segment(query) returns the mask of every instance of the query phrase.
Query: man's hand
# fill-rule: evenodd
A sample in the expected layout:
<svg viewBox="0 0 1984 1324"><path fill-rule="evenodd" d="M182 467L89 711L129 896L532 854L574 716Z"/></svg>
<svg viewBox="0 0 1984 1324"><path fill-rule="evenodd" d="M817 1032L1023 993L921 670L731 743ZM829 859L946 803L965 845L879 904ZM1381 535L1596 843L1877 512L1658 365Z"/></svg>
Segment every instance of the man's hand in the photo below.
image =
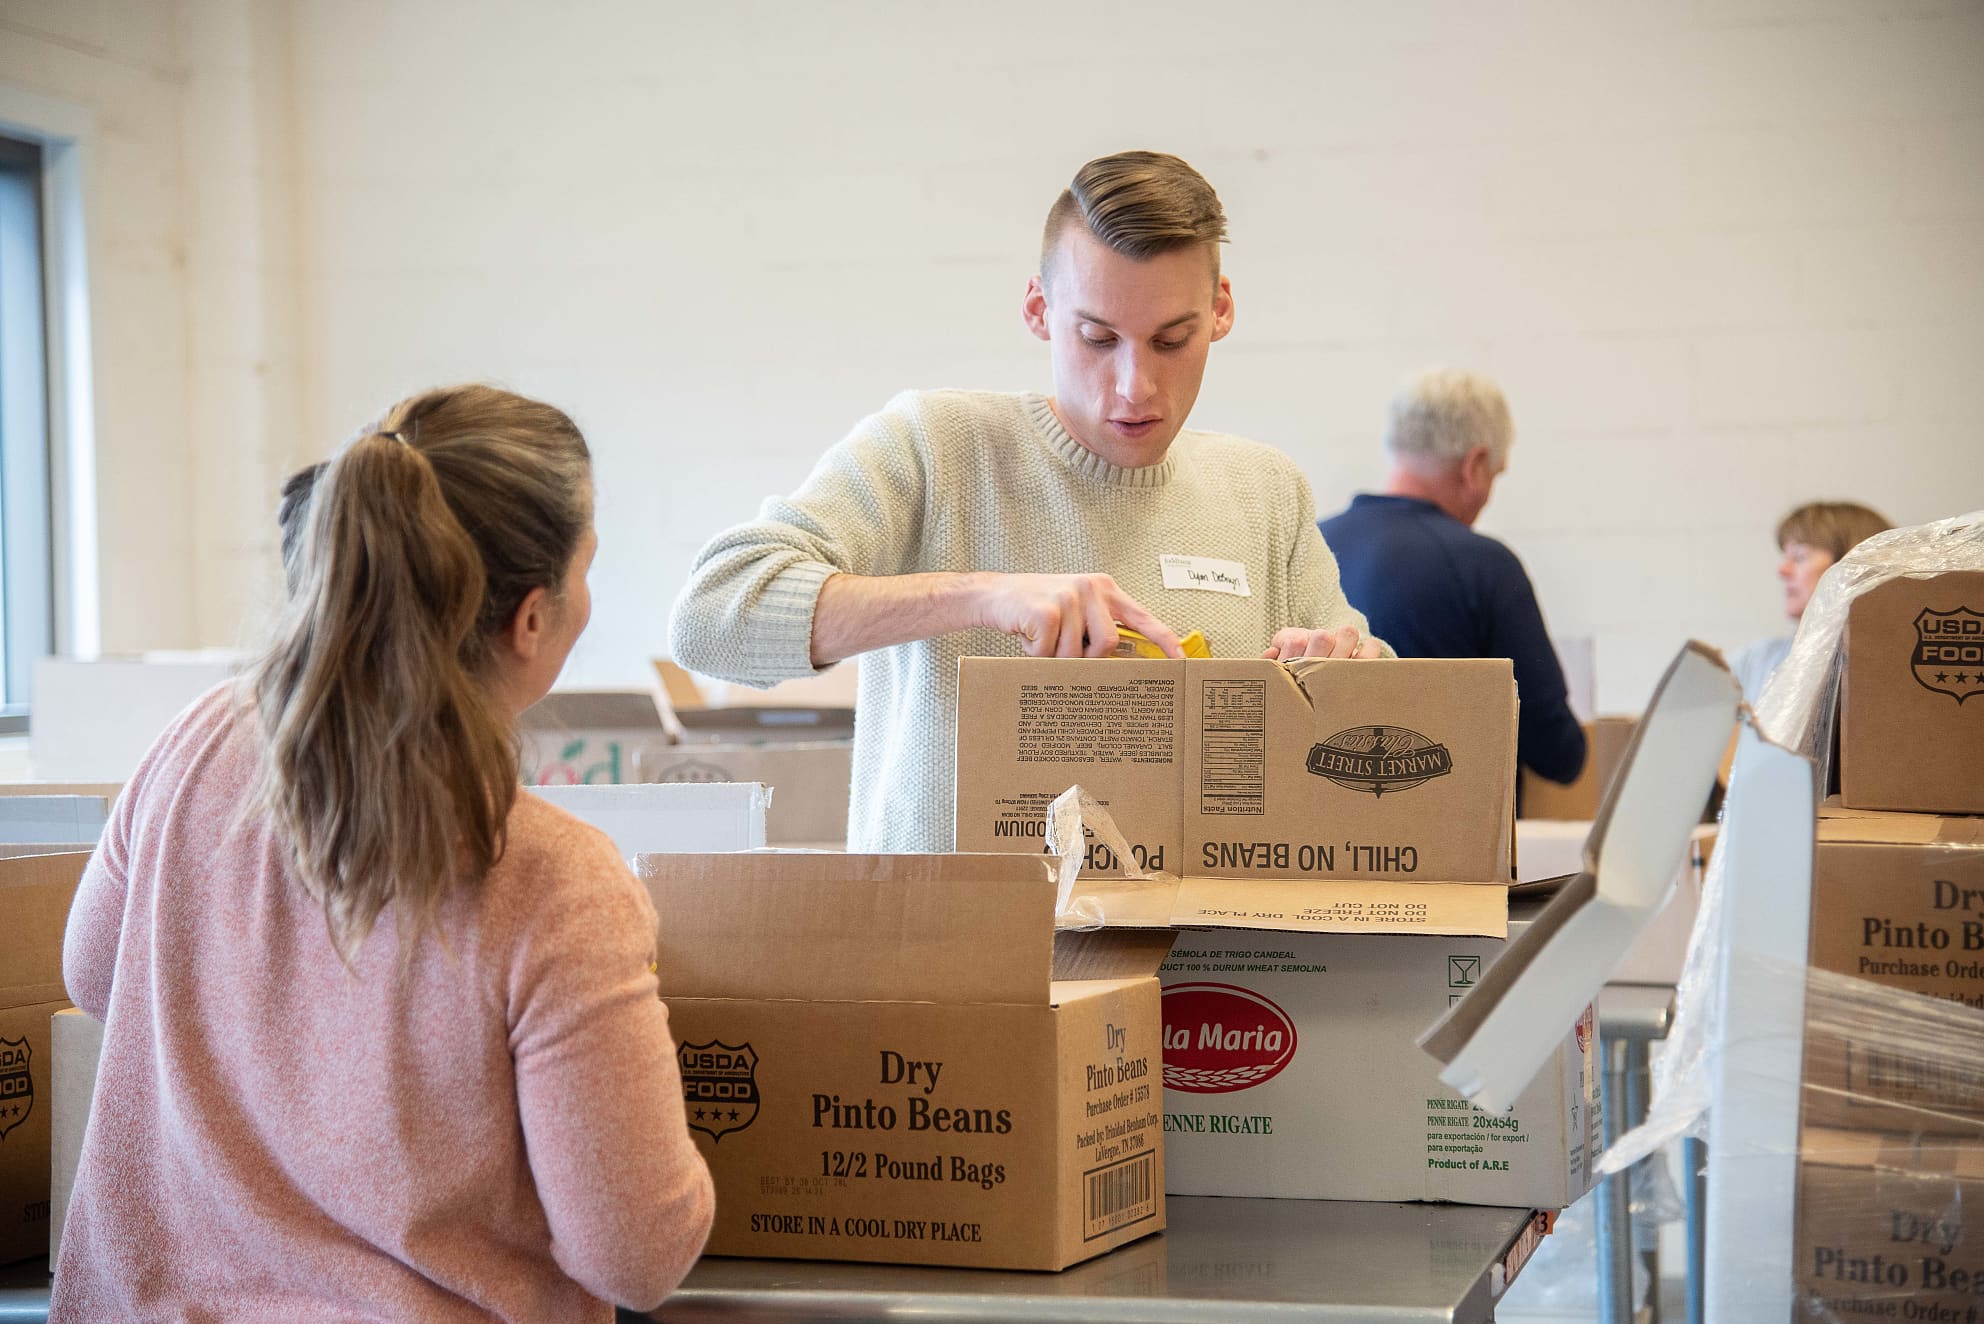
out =
<svg viewBox="0 0 1984 1324"><path fill-rule="evenodd" d="M1262 655L1265 659L1286 661L1304 657L1325 658L1370 659L1382 657L1382 653L1374 641L1362 637L1355 627L1345 626L1336 631L1289 628L1277 632L1268 648Z"/></svg>
<svg viewBox="0 0 1984 1324"><path fill-rule="evenodd" d="M1117 622L1141 632L1168 657L1182 657L1176 633L1122 590L1108 575L987 574L978 578L978 623L1020 638L1029 657L1100 657L1114 654L1118 643Z"/></svg>

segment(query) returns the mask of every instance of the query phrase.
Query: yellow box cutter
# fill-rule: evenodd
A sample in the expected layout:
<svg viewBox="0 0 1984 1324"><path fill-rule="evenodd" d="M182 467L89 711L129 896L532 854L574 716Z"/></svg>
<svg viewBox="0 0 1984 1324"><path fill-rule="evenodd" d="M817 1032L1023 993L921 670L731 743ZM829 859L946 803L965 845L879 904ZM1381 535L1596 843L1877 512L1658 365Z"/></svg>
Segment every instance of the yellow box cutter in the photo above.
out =
<svg viewBox="0 0 1984 1324"><path fill-rule="evenodd" d="M1119 641L1113 656L1121 658L1161 659L1165 656L1159 647L1138 631L1118 624ZM1194 629L1179 638L1182 655L1188 658L1211 658L1207 643L1201 631Z"/></svg>

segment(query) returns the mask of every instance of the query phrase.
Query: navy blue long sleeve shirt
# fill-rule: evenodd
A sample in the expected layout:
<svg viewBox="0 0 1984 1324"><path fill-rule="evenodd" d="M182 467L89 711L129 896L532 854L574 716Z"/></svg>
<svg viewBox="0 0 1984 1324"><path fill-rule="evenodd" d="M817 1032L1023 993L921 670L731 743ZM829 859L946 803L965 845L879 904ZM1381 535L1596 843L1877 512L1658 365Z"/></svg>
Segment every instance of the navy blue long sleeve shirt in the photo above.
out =
<svg viewBox="0 0 1984 1324"><path fill-rule="evenodd" d="M1519 697L1518 759L1535 772L1558 783L1574 780L1585 764L1585 736L1568 704L1566 684L1529 579L1515 553L1497 540L1475 532L1428 501L1401 496L1358 494L1344 512L1318 522L1325 540L1338 561L1345 595L1401 658L1511 658Z"/></svg>

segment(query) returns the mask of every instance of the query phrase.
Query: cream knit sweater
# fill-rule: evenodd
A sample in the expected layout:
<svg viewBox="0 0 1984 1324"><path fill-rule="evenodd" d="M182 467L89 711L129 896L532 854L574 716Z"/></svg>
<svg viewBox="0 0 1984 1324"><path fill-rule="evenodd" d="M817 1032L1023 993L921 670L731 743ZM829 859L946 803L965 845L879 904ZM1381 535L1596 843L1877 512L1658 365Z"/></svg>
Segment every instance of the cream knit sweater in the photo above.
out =
<svg viewBox="0 0 1984 1324"><path fill-rule="evenodd" d="M760 687L810 673L813 613L823 581L838 571L875 577L923 572L1108 573L1132 597L1179 631L1201 629L1216 657L1258 656L1281 627L1369 627L1341 592L1336 564L1318 532L1308 483L1287 456L1262 444L1212 433L1183 430L1158 465L1122 469L1087 451L1062 427L1043 395L950 391L904 391L827 453L797 494L767 500L757 521L723 532L705 547L673 612L670 637L677 662L705 674ZM1022 656L1018 639L982 628L879 650L862 657L848 848L869 851L943 851L954 846L957 673L961 656ZM1165 586L1159 557L1181 555L1243 564L1250 596Z"/></svg>

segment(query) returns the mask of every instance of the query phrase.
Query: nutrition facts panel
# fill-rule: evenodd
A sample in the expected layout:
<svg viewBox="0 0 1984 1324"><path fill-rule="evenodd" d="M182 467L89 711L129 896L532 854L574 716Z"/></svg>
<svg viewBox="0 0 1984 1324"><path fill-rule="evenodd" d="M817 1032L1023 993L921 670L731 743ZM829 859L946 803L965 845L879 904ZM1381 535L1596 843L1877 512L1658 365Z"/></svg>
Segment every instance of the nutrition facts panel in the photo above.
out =
<svg viewBox="0 0 1984 1324"><path fill-rule="evenodd" d="M1202 683L1201 738L1201 813L1205 815L1236 815L1259 816L1265 814L1265 721L1266 699L1265 681L1207 680Z"/></svg>

